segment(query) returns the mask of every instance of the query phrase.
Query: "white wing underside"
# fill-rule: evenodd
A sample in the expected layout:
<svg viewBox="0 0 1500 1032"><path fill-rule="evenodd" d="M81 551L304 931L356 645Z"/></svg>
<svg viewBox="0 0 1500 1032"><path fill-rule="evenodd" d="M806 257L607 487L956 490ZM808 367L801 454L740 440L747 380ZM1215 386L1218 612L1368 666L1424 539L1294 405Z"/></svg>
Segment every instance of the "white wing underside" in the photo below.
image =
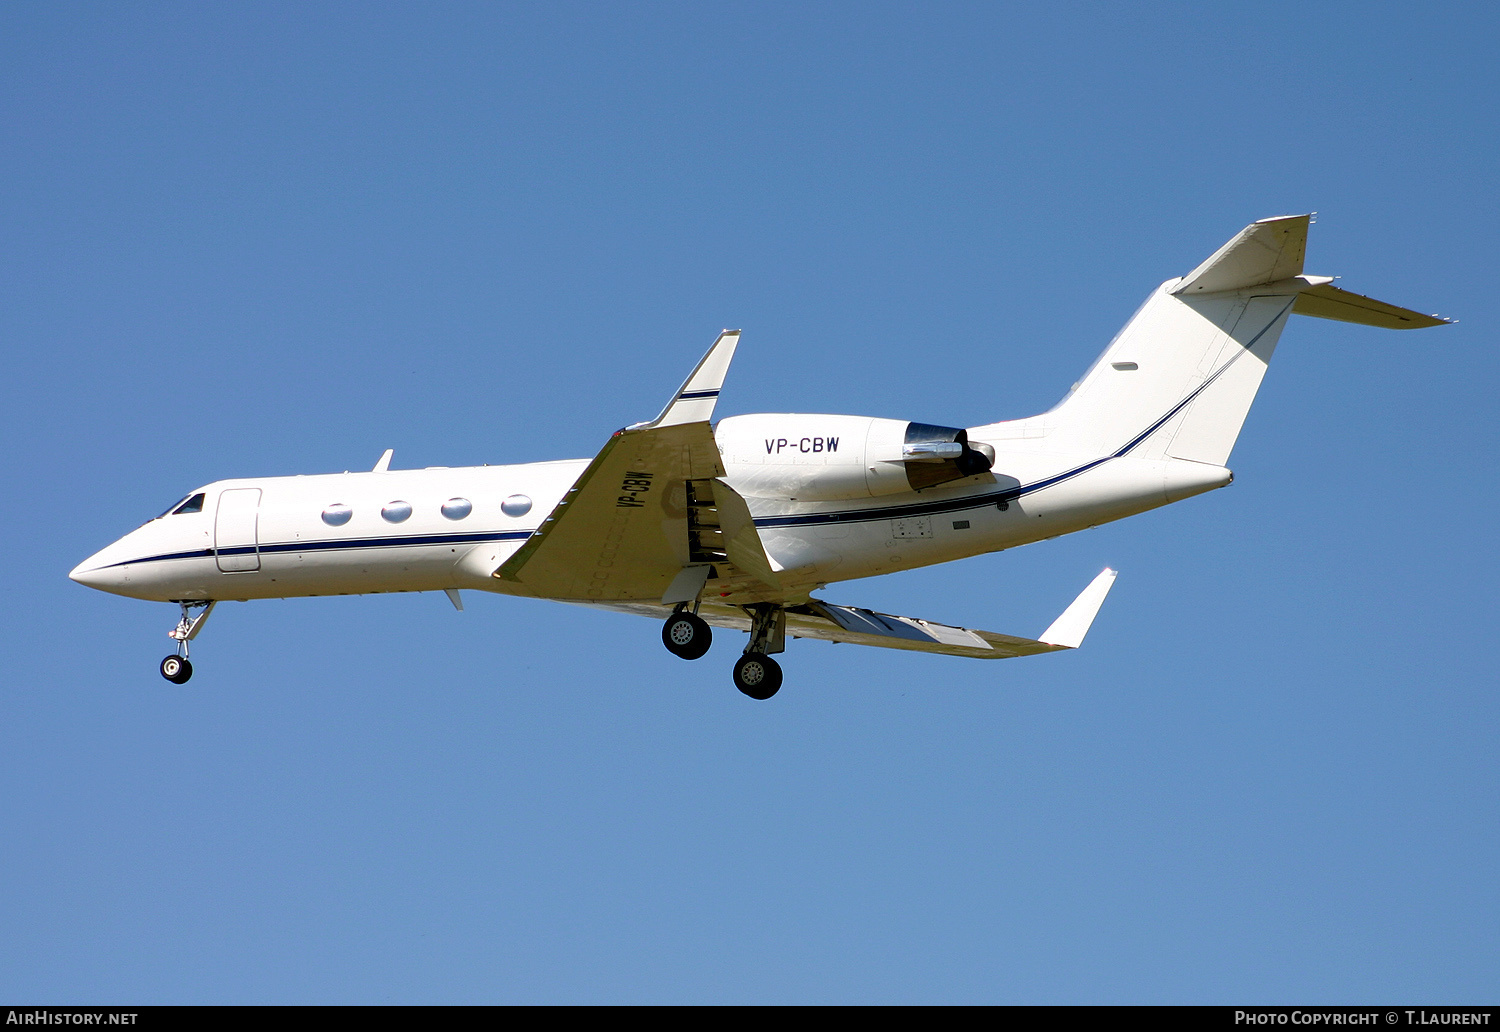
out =
<svg viewBox="0 0 1500 1032"><path fill-rule="evenodd" d="M1107 569L1100 573L1057 620L1037 640L826 603L816 599L787 609L786 634L796 637L975 658L1000 659L1078 648L1115 579L1115 570ZM751 617L738 607L704 603L698 614L713 627L750 631ZM672 607L652 604L623 602L576 603L663 620Z"/></svg>

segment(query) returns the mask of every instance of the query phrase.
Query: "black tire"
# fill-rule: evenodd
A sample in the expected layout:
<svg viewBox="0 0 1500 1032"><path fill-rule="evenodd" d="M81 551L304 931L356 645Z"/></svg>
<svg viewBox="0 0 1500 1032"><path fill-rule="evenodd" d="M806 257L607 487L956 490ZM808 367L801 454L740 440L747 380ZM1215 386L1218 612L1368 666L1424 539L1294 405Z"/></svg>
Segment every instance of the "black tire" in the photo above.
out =
<svg viewBox="0 0 1500 1032"><path fill-rule="evenodd" d="M159 668L163 677L174 684L184 684L192 677L192 665L188 660L175 655L171 655L163 659Z"/></svg>
<svg viewBox="0 0 1500 1032"><path fill-rule="evenodd" d="M733 675L736 687L744 694L754 699L765 701L775 695L782 685L783 675L779 664L768 656L760 653L745 653L735 665Z"/></svg>
<svg viewBox="0 0 1500 1032"><path fill-rule="evenodd" d="M712 633L708 624L699 617L691 613L683 612L671 615L663 624L662 639L665 647L676 656L688 660L698 659L708 652L712 641Z"/></svg>

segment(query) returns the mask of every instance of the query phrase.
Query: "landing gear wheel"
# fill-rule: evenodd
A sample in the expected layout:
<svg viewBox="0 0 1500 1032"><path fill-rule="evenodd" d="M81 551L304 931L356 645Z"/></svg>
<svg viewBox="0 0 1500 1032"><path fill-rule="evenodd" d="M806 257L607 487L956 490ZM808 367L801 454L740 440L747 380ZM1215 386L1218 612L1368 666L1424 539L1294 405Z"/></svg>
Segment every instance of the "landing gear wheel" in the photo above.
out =
<svg viewBox="0 0 1500 1032"><path fill-rule="evenodd" d="M184 684L189 680L192 674L192 665L188 660L176 655L171 655L163 659L160 665L160 671L163 677L174 684Z"/></svg>
<svg viewBox="0 0 1500 1032"><path fill-rule="evenodd" d="M694 660L703 656L710 648L712 636L710 627L704 620L692 613L680 612L672 615L665 621L662 632L663 643L670 652L683 659Z"/></svg>
<svg viewBox="0 0 1500 1032"><path fill-rule="evenodd" d="M768 656L760 653L746 653L735 664L733 674L735 685L743 694L758 700L767 700L776 694L782 684L783 674L779 664Z"/></svg>

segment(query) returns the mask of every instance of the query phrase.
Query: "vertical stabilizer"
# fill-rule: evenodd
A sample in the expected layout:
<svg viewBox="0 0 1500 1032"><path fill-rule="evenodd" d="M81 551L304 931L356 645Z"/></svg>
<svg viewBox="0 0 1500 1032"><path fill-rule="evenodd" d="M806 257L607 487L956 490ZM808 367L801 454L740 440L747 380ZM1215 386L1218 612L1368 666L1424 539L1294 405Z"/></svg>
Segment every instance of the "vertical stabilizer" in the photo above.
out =
<svg viewBox="0 0 1500 1032"><path fill-rule="evenodd" d="M1065 400L1048 415L1049 441L1060 449L1099 455L1134 455L1146 458L1180 458L1218 465L1226 463L1298 293L1308 283L1301 275L1309 215L1260 221L1247 227L1186 277L1164 283L1145 303Z"/></svg>
<svg viewBox="0 0 1500 1032"><path fill-rule="evenodd" d="M1223 465L1244 421L1296 296L1250 296L1241 293L1186 299L1172 292L1178 281L1169 281L1156 291L1064 401L1049 414L1049 442L1062 450L1099 455L1133 455L1149 458L1177 457Z"/></svg>

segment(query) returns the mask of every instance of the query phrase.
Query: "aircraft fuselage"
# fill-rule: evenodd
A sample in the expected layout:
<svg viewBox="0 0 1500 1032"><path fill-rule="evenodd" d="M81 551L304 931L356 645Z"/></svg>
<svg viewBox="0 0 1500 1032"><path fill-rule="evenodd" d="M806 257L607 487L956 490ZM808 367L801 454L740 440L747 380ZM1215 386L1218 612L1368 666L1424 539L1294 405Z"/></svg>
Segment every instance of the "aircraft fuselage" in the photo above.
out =
<svg viewBox="0 0 1500 1032"><path fill-rule="evenodd" d="M150 521L81 563L70 576L81 583L117 594L155 601L226 600L458 589L529 595L525 585L491 575L537 529L589 463L581 459L537 463L223 480L200 487L188 497L204 496L196 511L169 513ZM780 576L784 597L802 595L822 585L940 563L1033 542L1121 518L1224 485L1232 478L1223 467L1179 460L1099 459L1049 454L1041 440L995 441L995 471L925 490L810 502L768 495L763 456L722 450L727 483L745 496L766 550ZM757 592L710 580L705 594L731 604L757 601ZM803 434L790 442L798 457L824 456L830 434ZM735 416L739 420L816 422L818 416Z"/></svg>

